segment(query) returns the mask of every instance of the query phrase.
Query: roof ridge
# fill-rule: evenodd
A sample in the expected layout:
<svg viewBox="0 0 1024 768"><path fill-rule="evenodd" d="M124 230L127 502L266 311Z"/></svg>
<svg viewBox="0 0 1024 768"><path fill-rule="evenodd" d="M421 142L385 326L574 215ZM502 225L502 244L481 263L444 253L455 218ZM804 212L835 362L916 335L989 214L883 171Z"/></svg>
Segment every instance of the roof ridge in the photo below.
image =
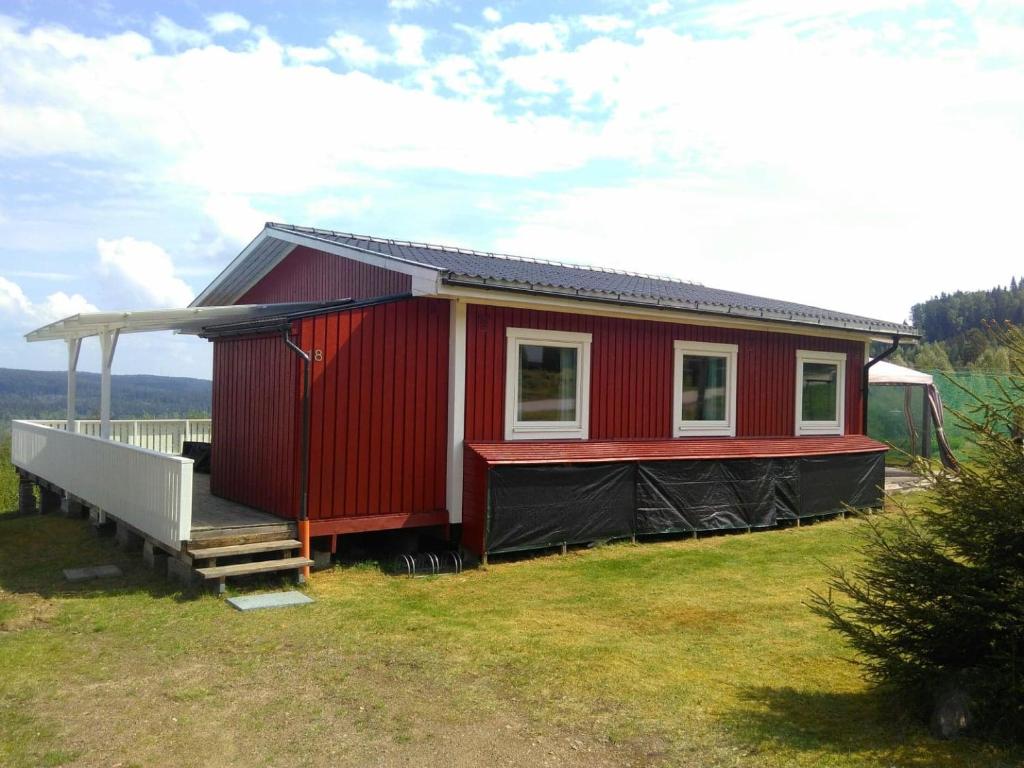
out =
<svg viewBox="0 0 1024 768"><path fill-rule="evenodd" d="M707 287L703 283L667 275L639 272L586 264L578 264L549 259L545 259L431 243L401 240L332 230L273 222L266 222L267 226L299 232L321 234L365 240L377 243L408 247L423 248L455 253L487 257L527 263L539 264L611 274L621 275L701 287Z"/></svg>

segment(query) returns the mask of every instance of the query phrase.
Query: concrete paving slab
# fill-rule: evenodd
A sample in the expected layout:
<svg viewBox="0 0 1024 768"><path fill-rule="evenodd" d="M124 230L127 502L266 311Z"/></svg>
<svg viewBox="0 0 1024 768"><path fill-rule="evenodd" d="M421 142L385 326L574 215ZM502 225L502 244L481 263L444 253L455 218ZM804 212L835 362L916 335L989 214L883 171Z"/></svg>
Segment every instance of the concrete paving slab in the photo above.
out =
<svg viewBox="0 0 1024 768"><path fill-rule="evenodd" d="M244 612L261 609L276 608L308 604L315 601L311 598L298 591L266 593L228 598L227 602L237 609Z"/></svg>
<svg viewBox="0 0 1024 768"><path fill-rule="evenodd" d="M63 569L65 579L72 582L79 582L99 578L109 578L123 575L121 569L115 565L102 565L87 567Z"/></svg>
<svg viewBox="0 0 1024 768"><path fill-rule="evenodd" d="M65 579L71 582L78 582L90 580L95 578L92 567L86 567L84 568L74 568L64 569L63 572Z"/></svg>

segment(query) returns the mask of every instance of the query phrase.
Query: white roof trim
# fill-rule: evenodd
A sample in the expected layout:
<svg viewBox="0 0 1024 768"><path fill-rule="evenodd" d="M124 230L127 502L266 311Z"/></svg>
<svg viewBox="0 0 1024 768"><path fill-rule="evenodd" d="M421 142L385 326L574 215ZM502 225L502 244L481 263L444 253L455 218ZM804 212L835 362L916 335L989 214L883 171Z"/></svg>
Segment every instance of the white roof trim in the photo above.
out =
<svg viewBox="0 0 1024 768"><path fill-rule="evenodd" d="M285 231L267 225L254 239L191 303L189 307L200 307L213 296L222 306L236 301L285 259L295 247L301 245L373 266L412 276L412 295L433 295L437 293L440 283L439 276L442 271L438 268L356 247L345 245L304 233ZM268 239L289 246L275 250L265 248ZM264 260L259 259L260 251L264 252Z"/></svg>
<svg viewBox="0 0 1024 768"><path fill-rule="evenodd" d="M25 337L29 342L78 339L116 330L121 333L160 331L172 331L188 334L196 334L208 326L287 314L323 306L323 302L303 302L260 305L240 305L149 310L84 313L74 315L49 324L28 333Z"/></svg>

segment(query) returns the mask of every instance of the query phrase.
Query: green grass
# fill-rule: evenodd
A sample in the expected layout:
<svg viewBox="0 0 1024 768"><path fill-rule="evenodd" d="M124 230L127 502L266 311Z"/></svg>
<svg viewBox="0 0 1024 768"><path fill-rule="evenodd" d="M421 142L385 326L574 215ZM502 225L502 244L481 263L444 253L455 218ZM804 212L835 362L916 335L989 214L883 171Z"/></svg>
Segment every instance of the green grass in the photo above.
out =
<svg viewBox="0 0 1024 768"><path fill-rule="evenodd" d="M16 509L18 501L18 479L11 464L10 456L11 450L9 433L5 434L0 428L0 516Z"/></svg>
<svg viewBox="0 0 1024 768"><path fill-rule="evenodd" d="M822 561L850 564L860 520L848 520L768 533L607 547L501 563L455 576L420 579L388 577L369 564L315 574L308 590L317 603L301 608L241 615L210 595L192 599L145 571L140 560L95 537L84 522L52 517L0 517L0 765L322 765L409 764L484 765L906 766L1019 766L1022 754L972 741L939 743L863 683L841 640L804 606L808 589L823 587ZM60 580L60 568L110 562L123 566L123 579L72 586Z"/></svg>

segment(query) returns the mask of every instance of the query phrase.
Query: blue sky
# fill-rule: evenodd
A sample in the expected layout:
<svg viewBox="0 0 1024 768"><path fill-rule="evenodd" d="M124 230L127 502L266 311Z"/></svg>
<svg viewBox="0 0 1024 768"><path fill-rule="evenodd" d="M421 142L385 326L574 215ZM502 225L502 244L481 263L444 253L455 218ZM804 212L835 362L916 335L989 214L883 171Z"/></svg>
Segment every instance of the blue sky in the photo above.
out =
<svg viewBox="0 0 1024 768"><path fill-rule="evenodd" d="M376 3L6 2L0 12L0 366L62 369L65 353L60 343L25 344L23 332L76 311L185 305L270 220L667 274L716 286L896 320L906 319L911 304L942 291L989 287L1024 273L1024 228L1020 227L1024 154L1024 3L800 0L682 1L562 3L396 0ZM209 376L211 351L201 340L150 334L121 341L114 371ZM96 343L83 349L82 369L98 368Z"/></svg>

